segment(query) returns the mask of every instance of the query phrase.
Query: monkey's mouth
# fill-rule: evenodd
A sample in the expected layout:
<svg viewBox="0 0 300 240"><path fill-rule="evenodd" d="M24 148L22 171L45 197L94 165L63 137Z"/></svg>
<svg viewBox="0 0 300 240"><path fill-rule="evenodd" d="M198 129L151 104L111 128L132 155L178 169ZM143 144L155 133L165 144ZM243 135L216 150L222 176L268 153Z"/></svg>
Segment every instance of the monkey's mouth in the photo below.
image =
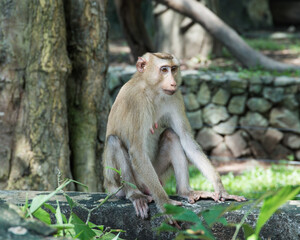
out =
<svg viewBox="0 0 300 240"><path fill-rule="evenodd" d="M163 89L164 93L166 93L168 95L172 95L177 91L175 90L171 90Z"/></svg>

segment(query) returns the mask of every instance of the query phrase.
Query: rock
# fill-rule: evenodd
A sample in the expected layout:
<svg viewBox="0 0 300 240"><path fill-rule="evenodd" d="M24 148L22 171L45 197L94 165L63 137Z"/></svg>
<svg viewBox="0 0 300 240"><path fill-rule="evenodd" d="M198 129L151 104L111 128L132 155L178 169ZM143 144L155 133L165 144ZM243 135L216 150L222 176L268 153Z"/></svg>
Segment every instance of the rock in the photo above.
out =
<svg viewBox="0 0 300 240"><path fill-rule="evenodd" d="M207 81L211 81L212 79L211 75L207 74L203 74L199 76L200 80Z"/></svg>
<svg viewBox="0 0 300 240"><path fill-rule="evenodd" d="M262 84L262 81L260 77L258 76L252 76L249 80L249 83L250 81L251 85L256 84Z"/></svg>
<svg viewBox="0 0 300 240"><path fill-rule="evenodd" d="M116 229L121 229L125 231L119 236L123 239L141 239L154 240L159 239L168 240L175 239L176 235L171 232L162 232L159 234L154 230L164 221L163 217L152 218L159 213L154 202L149 203L149 219L142 220L136 216L132 203L128 200L124 199L113 199L111 198L98 208L91 212L91 222L97 225L102 225ZM300 220L299 216L300 212L300 201L295 200L286 202L266 223L260 234L260 238L265 239L288 240L296 240L300 234ZM178 197L170 197L174 200L181 201L184 208L194 211L199 216L201 211L208 213L207 209L213 209L216 207L228 207L233 204L242 206L234 211L225 212L224 216L227 222L234 225L240 223L245 213L249 214L246 220L249 225L254 229L260 212L260 209L251 202L242 203L227 201L223 203L217 203L212 200L200 200L194 204L190 204ZM0 198L2 202L11 203L20 206L25 204L27 193L30 199L37 195L44 194L46 192L30 191L0 191ZM67 194L75 201L83 205L85 208L90 209L97 207L100 199L104 199L108 195L101 193L68 192ZM212 229L215 238L223 240L232 239L235 228L230 228L221 224L217 224ZM66 216L70 215L71 210L66 200L60 192L48 202L52 207L57 208L57 202L54 200L58 199L61 210ZM0 227L5 235L1 235L3 239L30 239L19 236L12 238L12 234L7 231L9 226L16 226L16 221L7 218L7 224L1 224ZM87 219L88 211L75 206L72 210L78 217L84 221ZM179 223L183 229L188 225ZM243 235L239 235L239 239L243 239ZM45 230L40 227L40 231ZM51 239L49 236L45 239ZM3 210L0 214L3 215Z"/></svg>
<svg viewBox="0 0 300 240"><path fill-rule="evenodd" d="M228 107L228 111L232 114L242 114L245 110L245 108L247 96L241 95L243 96L236 96L232 97L232 98L229 103Z"/></svg>
<svg viewBox="0 0 300 240"><path fill-rule="evenodd" d="M213 130L216 132L220 134L228 135L232 134L235 130L237 126L238 118L237 116L232 116L232 117L227 120L227 121L219 123L218 125L213 126Z"/></svg>
<svg viewBox="0 0 300 240"><path fill-rule="evenodd" d="M261 145L261 144L256 141L250 141L249 144L250 149L252 153L255 157L255 158L262 159L266 159L268 158L267 154Z"/></svg>
<svg viewBox="0 0 300 240"><path fill-rule="evenodd" d="M251 111L263 113L268 111L272 106L272 104L268 101L263 98L254 97L252 98L251 98L247 101L247 105L248 107Z"/></svg>
<svg viewBox="0 0 300 240"><path fill-rule="evenodd" d="M213 74L212 75L212 79L213 81L222 83L227 81L228 77L223 74L217 73Z"/></svg>
<svg viewBox="0 0 300 240"><path fill-rule="evenodd" d="M201 131L199 131L196 137L196 140L205 151L211 150L213 148L223 141L223 137L216 133L210 128L208 128L204 127Z"/></svg>
<svg viewBox="0 0 300 240"><path fill-rule="evenodd" d="M228 91L222 88L220 88L213 97L212 99L212 103L218 104L221 105L226 105L229 99L230 95Z"/></svg>
<svg viewBox="0 0 300 240"><path fill-rule="evenodd" d="M231 135L226 135L224 139L226 144L233 154L234 157L239 157L248 153L249 151L247 148L247 144L241 134L241 131L237 131L235 134Z"/></svg>
<svg viewBox="0 0 300 240"><path fill-rule="evenodd" d="M203 82L205 83L202 83L199 90L197 94L197 99L200 105L203 106L209 103L211 97L211 93L209 88L207 84L207 83Z"/></svg>
<svg viewBox="0 0 300 240"><path fill-rule="evenodd" d="M298 150L297 152L296 150L295 156L296 160L300 161L300 150Z"/></svg>
<svg viewBox="0 0 300 240"><path fill-rule="evenodd" d="M228 119L229 117L229 113L228 115L226 108L223 106L219 106L214 104L210 104L203 108L203 118L204 122L210 125L214 125L222 121L224 121Z"/></svg>
<svg viewBox="0 0 300 240"><path fill-rule="evenodd" d="M299 77L298 79L296 78L284 76L277 76L279 77L275 77L274 81L274 85L277 86L286 86L288 85L300 83Z"/></svg>
<svg viewBox="0 0 300 240"><path fill-rule="evenodd" d="M273 76L261 76L261 79L263 83L267 85L272 83L273 81Z"/></svg>
<svg viewBox="0 0 300 240"><path fill-rule="evenodd" d="M274 88L270 87L264 87L263 92L264 99L265 98L271 100L271 102L276 103L280 102L283 99L284 95L284 88L278 87Z"/></svg>
<svg viewBox="0 0 300 240"><path fill-rule="evenodd" d="M243 79L239 79L239 78L237 79L230 79L228 83L229 83L229 88L232 94L240 94L245 93L248 86L248 84L247 80Z"/></svg>
<svg viewBox="0 0 300 240"><path fill-rule="evenodd" d="M184 95L184 101L186 109L189 111L197 110L200 106L196 98L195 94L191 93Z"/></svg>
<svg viewBox="0 0 300 240"><path fill-rule="evenodd" d="M250 93L260 94L258 93L260 93L262 89L262 85L258 84L252 84L254 85L250 85L249 88Z"/></svg>
<svg viewBox="0 0 300 240"><path fill-rule="evenodd" d="M299 105L299 103L296 98L294 94L287 94L289 95L285 95L282 103L282 106L291 110L298 109Z"/></svg>
<svg viewBox="0 0 300 240"><path fill-rule="evenodd" d="M186 114L192 128L193 129L201 129L203 125L202 117L202 113L201 110L197 110L199 111L191 112L187 112Z"/></svg>
<svg viewBox="0 0 300 240"><path fill-rule="evenodd" d="M283 133L276 129L272 128L268 128L266 132L261 136L260 141L261 142L268 153L271 153L277 145L282 139L283 137Z"/></svg>
<svg viewBox="0 0 300 240"><path fill-rule="evenodd" d="M128 82L136 71L136 67L134 66L126 66L122 73L121 77L121 81L124 83Z"/></svg>
<svg viewBox="0 0 300 240"><path fill-rule="evenodd" d="M296 88L294 84L293 86L289 86L285 87L285 94L293 94L297 93L298 89L297 86Z"/></svg>
<svg viewBox="0 0 300 240"><path fill-rule="evenodd" d="M284 136L283 140L283 144L288 147L292 149L299 149L300 147L300 136L292 133L286 133Z"/></svg>
<svg viewBox="0 0 300 240"><path fill-rule="evenodd" d="M8 147L1 145L0 146L0 167L1 165L0 172L0 180L7 180L8 178L9 171L10 167L11 149Z"/></svg>
<svg viewBox="0 0 300 240"><path fill-rule="evenodd" d="M247 130L248 133L251 134L252 137L258 140L265 131L268 125L268 121L260 114L256 112L247 112L246 116L240 118L240 124L243 129Z"/></svg>
<svg viewBox="0 0 300 240"><path fill-rule="evenodd" d="M111 92L116 88L121 85L120 75L113 71L109 71L108 74L108 86L109 92Z"/></svg>
<svg viewBox="0 0 300 240"><path fill-rule="evenodd" d="M220 142L216 147L212 149L210 156L211 156L211 159L216 160L219 162L228 162L234 160L234 156L233 155L227 146L224 142Z"/></svg>
<svg viewBox="0 0 300 240"><path fill-rule="evenodd" d="M297 132L298 133L300 133L300 124L299 117L293 112L285 108L275 108L271 110L270 117L270 124L275 127L282 128L288 130L293 130Z"/></svg>
<svg viewBox="0 0 300 240"><path fill-rule="evenodd" d="M194 71L190 72L190 74L186 74L182 75L183 83L188 86L192 88L196 88L200 81L199 76L197 71ZM196 74L193 72L197 72Z"/></svg>
<svg viewBox="0 0 300 240"><path fill-rule="evenodd" d="M273 150L270 154L271 158L271 159L278 160L288 160L288 157L294 154L293 153L293 152L287 148L280 144L278 144Z"/></svg>

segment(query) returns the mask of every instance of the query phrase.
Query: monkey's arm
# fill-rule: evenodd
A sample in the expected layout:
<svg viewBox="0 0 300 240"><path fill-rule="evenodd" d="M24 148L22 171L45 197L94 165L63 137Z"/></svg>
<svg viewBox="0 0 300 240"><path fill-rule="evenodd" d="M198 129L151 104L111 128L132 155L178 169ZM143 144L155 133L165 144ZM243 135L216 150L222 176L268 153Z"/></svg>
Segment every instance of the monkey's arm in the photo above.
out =
<svg viewBox="0 0 300 240"><path fill-rule="evenodd" d="M173 130L176 132L180 139L181 144L185 153L187 157L203 174L213 185L215 190L215 194L214 199L216 201L228 199L234 199L232 200L242 201L247 200L243 197L236 196L232 195L229 195L226 191L221 181L221 179L218 173L202 150L198 143L194 139L190 131L191 127L187 118L184 110L183 101L180 101L177 104L181 107L173 108L177 110L173 112L172 111L170 124ZM179 100L181 96L177 96Z"/></svg>

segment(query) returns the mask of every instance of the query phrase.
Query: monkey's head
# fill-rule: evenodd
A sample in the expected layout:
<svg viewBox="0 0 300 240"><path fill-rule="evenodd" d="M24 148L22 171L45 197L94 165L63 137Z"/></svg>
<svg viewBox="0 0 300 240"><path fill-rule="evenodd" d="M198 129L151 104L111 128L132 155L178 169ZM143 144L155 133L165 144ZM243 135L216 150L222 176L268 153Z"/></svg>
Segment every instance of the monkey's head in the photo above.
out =
<svg viewBox="0 0 300 240"><path fill-rule="evenodd" d="M141 78L147 82L151 86L153 86L153 89L157 90L161 93L169 95L173 95L176 91L181 82L180 67L179 61L177 60L175 56L167 53L147 53L140 57L139 57L137 61L136 66Z"/></svg>

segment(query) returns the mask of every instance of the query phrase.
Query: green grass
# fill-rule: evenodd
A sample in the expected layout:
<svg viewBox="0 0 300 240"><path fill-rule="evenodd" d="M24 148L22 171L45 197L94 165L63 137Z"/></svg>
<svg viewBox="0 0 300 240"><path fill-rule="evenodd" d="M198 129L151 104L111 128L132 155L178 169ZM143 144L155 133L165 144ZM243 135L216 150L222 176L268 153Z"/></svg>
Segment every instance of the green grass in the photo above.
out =
<svg viewBox="0 0 300 240"><path fill-rule="evenodd" d="M283 186L292 185L300 185L300 168L296 168L292 166L274 165L267 169L260 168L256 168L248 171L246 171L239 175L235 176L231 173L221 176L224 185L226 190L231 194L242 195L249 199L257 198L267 191L272 190L276 190ZM189 170L190 174L190 183L192 187L196 190L200 190L213 191L212 183L211 185L196 168L190 166ZM176 184L175 177L172 175L165 185L166 192L170 195L174 195L176 192Z"/></svg>

